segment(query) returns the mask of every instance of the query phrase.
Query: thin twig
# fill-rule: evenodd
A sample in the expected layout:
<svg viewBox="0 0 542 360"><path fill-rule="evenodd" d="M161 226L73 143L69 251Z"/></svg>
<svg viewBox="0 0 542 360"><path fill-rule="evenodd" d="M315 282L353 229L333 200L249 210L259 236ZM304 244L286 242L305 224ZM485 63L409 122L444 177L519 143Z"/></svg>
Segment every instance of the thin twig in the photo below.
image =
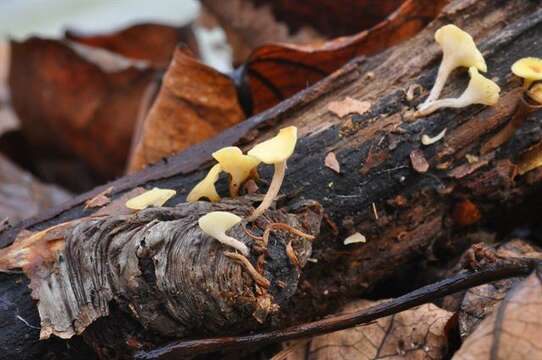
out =
<svg viewBox="0 0 542 360"><path fill-rule="evenodd" d="M257 345L262 345L319 335L345 329L370 322L435 300L441 297L479 285L506 278L528 275L532 270L541 265L542 262L528 259L511 263L492 264L488 268L475 272L464 272L438 282L423 287L399 297L363 310L345 314L336 315L317 321L272 331L235 337L222 337L194 340L180 340L148 352L142 351L136 353L135 359L144 360L157 359L162 360L177 359L185 355L194 355Z"/></svg>

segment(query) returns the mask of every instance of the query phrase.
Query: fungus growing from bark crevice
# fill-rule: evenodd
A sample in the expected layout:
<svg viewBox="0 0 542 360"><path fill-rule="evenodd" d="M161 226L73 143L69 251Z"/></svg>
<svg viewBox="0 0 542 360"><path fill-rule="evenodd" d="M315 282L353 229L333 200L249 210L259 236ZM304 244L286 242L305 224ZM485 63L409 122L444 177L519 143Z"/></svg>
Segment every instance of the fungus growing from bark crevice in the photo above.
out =
<svg viewBox="0 0 542 360"><path fill-rule="evenodd" d="M453 98L439 99L421 107L416 113L417 117L428 115L441 108L460 108L475 104L480 104L490 106L494 105L498 102L500 90L499 86L493 81L482 76L474 66L469 69L470 80L467 88L459 98Z"/></svg>
<svg viewBox="0 0 542 360"><path fill-rule="evenodd" d="M125 205L128 208L134 210L141 210L146 208L150 206L160 207L176 194L176 190L166 189L161 189L156 187L151 190L145 192L139 195L128 200Z"/></svg>
<svg viewBox="0 0 542 360"><path fill-rule="evenodd" d="M279 133L274 137L256 145L248 152L248 155L262 162L270 165L274 165L274 172L272 180L268 190L259 206L246 220L253 221L266 211L265 210L269 208L275 198L278 194L285 175L287 159L293 154L297 140L297 129L294 125L279 130Z"/></svg>
<svg viewBox="0 0 542 360"><path fill-rule="evenodd" d="M187 196L186 201L191 203L197 201L202 198L208 198L211 202L216 202L220 200L220 197L216 191L215 184L219 177L222 168L219 164L215 164L209 171L205 178L198 183L191 191Z"/></svg>
<svg viewBox="0 0 542 360"><path fill-rule="evenodd" d="M231 146L220 149L212 154L212 155L219 163L223 171L227 172L230 176L230 184L229 188L231 197L234 197L238 195L240 186L253 174L260 161L253 157L243 154L239 147Z"/></svg>
<svg viewBox="0 0 542 360"><path fill-rule="evenodd" d="M542 80L542 59L533 57L527 57L518 60L512 65L511 70L515 75L524 79L523 85L526 90L531 85L535 81Z"/></svg>
<svg viewBox="0 0 542 360"><path fill-rule="evenodd" d="M452 24L448 24L438 29L435 33L435 39L442 49L443 55L441 63L439 67L437 77L428 97L420 107L421 109L438 98L451 72L458 67L474 67L480 71L487 72L487 66L481 53L477 48L471 35Z"/></svg>
<svg viewBox="0 0 542 360"><path fill-rule="evenodd" d="M249 254L248 247L240 241L226 234L227 231L242 221L242 218L232 213L223 211L213 211L199 218L198 223L199 226L203 232L224 244L232 247L236 249L246 256Z"/></svg>

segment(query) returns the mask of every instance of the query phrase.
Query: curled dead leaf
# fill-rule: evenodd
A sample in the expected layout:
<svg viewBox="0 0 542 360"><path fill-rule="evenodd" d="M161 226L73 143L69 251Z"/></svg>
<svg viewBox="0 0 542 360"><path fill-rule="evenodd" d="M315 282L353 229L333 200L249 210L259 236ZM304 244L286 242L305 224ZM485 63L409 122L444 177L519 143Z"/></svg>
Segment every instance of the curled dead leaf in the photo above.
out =
<svg viewBox="0 0 542 360"><path fill-rule="evenodd" d="M459 350L454 356L453 360L490 359L505 359L509 360L524 359L537 359L542 358L542 349L540 345L540 335L542 331L542 275L536 271L526 279L516 285L506 296L491 315L482 321L471 335L467 337Z"/></svg>
<svg viewBox="0 0 542 360"><path fill-rule="evenodd" d="M325 166L331 169L337 173L340 173L340 165L336 158L336 156L334 152L329 152L326 156L324 162Z"/></svg>
<svg viewBox="0 0 542 360"><path fill-rule="evenodd" d="M128 166L129 172L134 172L165 157L179 152L194 144L201 142L219 133L244 119L244 115L238 102L235 86L230 78L205 65L192 57L186 49L177 48L172 61L164 77L159 94L143 122L139 138L134 139L133 149Z"/></svg>
<svg viewBox="0 0 542 360"><path fill-rule="evenodd" d="M9 76L9 84L12 104L21 122L23 134L34 147L36 156L57 151L70 156L75 154L84 160L101 175L109 177L122 174L130 144L135 119L138 111L140 100L147 86L154 78L155 70L139 66L127 66L131 62L116 55L107 56L107 65L103 63L104 50L98 49L102 63L95 62L97 58L87 58L67 42L34 38L21 42L11 41L11 64ZM92 53L92 48L87 48L87 54ZM117 69L111 72L106 69Z"/></svg>
<svg viewBox="0 0 542 360"><path fill-rule="evenodd" d="M469 336L475 330L479 323L492 313L500 303L511 288L522 280L519 278L506 279L483 285L469 289L465 294L461 302L459 313L459 326L460 334L463 339ZM542 253L541 249L522 240L517 239L509 241L498 247L496 254L500 259L531 258L542 260Z"/></svg>
<svg viewBox="0 0 542 360"><path fill-rule="evenodd" d="M320 80L340 67L353 58L362 55L374 54L410 38L424 28L428 22L437 16L447 0L405 0L401 6L385 19L369 29L350 36L342 37L316 45L269 44L255 49L238 72L238 83L242 84L241 93L250 94L250 98L243 100L247 105L246 113L258 113L293 95ZM325 21L330 21L327 12ZM343 17L336 19L343 22Z"/></svg>
<svg viewBox="0 0 542 360"><path fill-rule="evenodd" d="M328 110L341 118L347 115L352 114L363 114L369 110L371 106L370 102L366 101L361 101L354 99L350 97L346 97L344 100L338 101L333 101L328 104Z"/></svg>

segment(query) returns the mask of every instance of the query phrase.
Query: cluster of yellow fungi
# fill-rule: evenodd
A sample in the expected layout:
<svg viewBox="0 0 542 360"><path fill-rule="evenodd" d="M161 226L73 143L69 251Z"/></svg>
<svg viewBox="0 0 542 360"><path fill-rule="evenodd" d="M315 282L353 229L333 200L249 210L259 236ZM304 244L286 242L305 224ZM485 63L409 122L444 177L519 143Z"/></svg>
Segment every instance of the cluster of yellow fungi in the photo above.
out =
<svg viewBox="0 0 542 360"><path fill-rule="evenodd" d="M498 84L478 73L487 71L486 62L470 35L456 26L451 24L442 27L435 32L435 39L442 49L443 56L434 85L427 99L418 107L417 116L426 116L441 108L461 108L473 104L494 105L498 102L500 90ZM255 146L245 154L237 147L231 146L220 149L212 154L217 163L209 171L205 178L198 183L187 196L187 202L196 202L203 198L216 202L221 200L215 186L222 171L228 173L230 178L229 187L230 197L238 196L241 185L249 179L257 176L257 167L262 163L274 166L274 174L268 190L260 204L245 221L254 221L268 209L278 194L285 176L287 159L292 155L297 141L297 127L291 126L279 130L276 136ZM215 211L202 216L197 223L203 232L224 244L233 247L245 256L249 253L247 245L225 233L244 219L232 213L221 211ZM516 60L511 69L514 74L524 79L523 86L527 95L535 102L542 105L542 59L531 57ZM150 206L161 206L176 194L174 190L155 188L129 200L126 204L129 209L140 210ZM470 80L466 89L458 98L438 99L451 72L460 67L468 68ZM348 238L347 242L360 242L360 239Z"/></svg>
<svg viewBox="0 0 542 360"><path fill-rule="evenodd" d="M222 170L230 175L229 189L231 197L238 196L241 185L250 178L256 176L258 164L263 163L274 166L274 174L268 190L260 204L245 221L254 221L268 209L278 194L285 176L287 159L292 155L297 141L297 129L294 125L279 130L279 132L275 137L254 146L246 155L237 147L232 146L223 148L213 153L213 157L218 163L213 166L203 180L198 183L187 196L187 202L194 202L204 198L214 202L219 201L220 197L216 190L215 184ZM241 222L242 218L229 212L215 211L202 216L199 220L199 226L203 232L224 244L235 248L244 255L248 255L248 248L240 241L227 235L227 231Z"/></svg>
<svg viewBox="0 0 542 360"><path fill-rule="evenodd" d="M479 71L483 72L487 72L487 66L481 53L476 46L471 35L454 25L450 24L442 27L435 32L435 39L442 49L443 55L442 59L434 85L428 97L423 103L419 105L416 116L426 116L441 108L459 108L468 106L474 104L480 104L490 106L494 105L498 102L500 89L496 83L480 74ZM451 72L458 67L463 67L467 68L470 76L470 80L466 90L457 98L438 99L445 84Z"/></svg>

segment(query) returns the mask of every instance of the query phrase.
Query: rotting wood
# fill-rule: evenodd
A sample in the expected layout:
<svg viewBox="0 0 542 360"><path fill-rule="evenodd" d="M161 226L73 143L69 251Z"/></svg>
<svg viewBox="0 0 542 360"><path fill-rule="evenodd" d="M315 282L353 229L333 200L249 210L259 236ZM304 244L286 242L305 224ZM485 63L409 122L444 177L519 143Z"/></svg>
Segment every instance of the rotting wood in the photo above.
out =
<svg viewBox="0 0 542 360"><path fill-rule="evenodd" d="M330 312L346 301L364 292L408 263L425 259L427 254L437 256L442 248L448 253L453 247L449 234L461 228L452 220L452 210L459 199L468 198L480 209L482 223L506 206L512 206L533 193L542 179L530 179L529 183L516 176L515 163L523 151L542 139L541 112L532 113L513 139L499 147L487 164L460 178L449 177L447 172L466 163L465 154L476 153L481 144L509 120L517 99L519 82L510 81L509 66L518 56L542 56L541 50L528 45L542 34L542 10L531 2L516 0L496 5L489 1L456 1L448 7L446 13L411 41L371 58L355 60L332 76L264 113L242 123L210 141L142 172L121 179L80 197L63 208L58 208L0 234L1 245L8 245L22 228L36 230L92 213L82 207L83 202L113 185L113 198L136 186L173 188L179 191L174 203L180 203L208 167L211 152L222 146L238 143L245 146L270 134L278 127L296 124L302 136L295 154L291 159L283 191L286 196L278 203L284 205L291 200L310 199L320 202L329 218L338 226L339 236L324 226L319 238L314 241L312 257L319 260L304 267L302 279L293 300L278 313L276 326L302 322ZM503 89L501 101L495 108L474 107L458 110L447 110L415 121L408 115L422 98L406 101L404 92L415 82L429 89L436 72L437 48L432 39L434 30L447 22L453 22L473 34L485 54L491 73ZM372 102L372 111L342 120L327 112L327 103L339 97L350 96ZM358 171L371 148L387 153L386 159L361 176ZM419 147L431 166L427 173L418 174L410 166L409 154ZM421 149L420 136L424 133L436 133L445 128L449 128L444 140ZM337 238L341 239L357 230L368 238L366 244L346 248ZM324 165L324 156L332 150L341 162L341 174L333 174ZM451 78L446 92L458 91L466 85L466 77L460 75ZM116 318L102 318L93 325L98 329L107 328ZM380 218L376 221L372 215L372 203L377 206ZM399 205L393 201L399 194L407 200ZM32 309L29 298L22 306ZM484 18L485 22L474 22L474 18ZM271 171L263 171L267 179ZM363 76L370 71L373 77Z"/></svg>

